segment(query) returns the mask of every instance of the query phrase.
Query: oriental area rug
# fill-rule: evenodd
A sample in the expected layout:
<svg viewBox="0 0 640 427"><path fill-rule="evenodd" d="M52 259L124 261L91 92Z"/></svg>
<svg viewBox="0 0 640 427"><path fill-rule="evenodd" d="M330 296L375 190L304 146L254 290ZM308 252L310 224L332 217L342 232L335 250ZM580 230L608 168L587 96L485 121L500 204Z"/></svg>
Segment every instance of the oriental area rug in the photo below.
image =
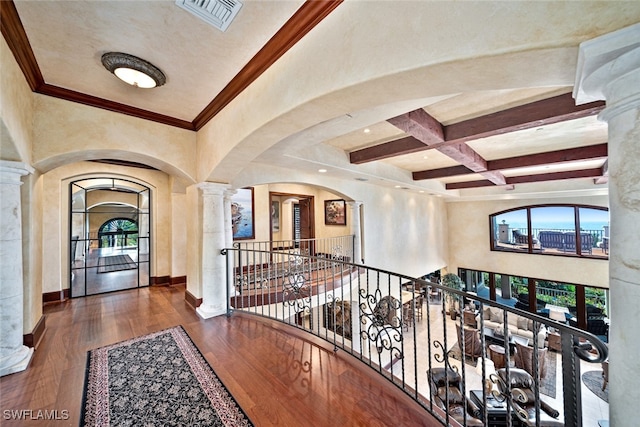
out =
<svg viewBox="0 0 640 427"><path fill-rule="evenodd" d="M99 257L98 264L97 273L105 273L133 269L137 268L136 264L131 257L127 254L123 255L115 255L111 256Z"/></svg>
<svg viewBox="0 0 640 427"><path fill-rule="evenodd" d="M80 426L254 426L199 351L182 327L178 326L172 328L89 351L88 355Z"/></svg>

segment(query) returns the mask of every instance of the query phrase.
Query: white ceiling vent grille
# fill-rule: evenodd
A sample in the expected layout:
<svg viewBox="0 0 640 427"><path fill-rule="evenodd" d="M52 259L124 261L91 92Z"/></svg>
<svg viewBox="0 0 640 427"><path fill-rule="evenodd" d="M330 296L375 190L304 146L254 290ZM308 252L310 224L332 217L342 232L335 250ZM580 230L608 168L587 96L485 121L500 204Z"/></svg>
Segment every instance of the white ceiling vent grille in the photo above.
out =
<svg viewBox="0 0 640 427"><path fill-rule="evenodd" d="M238 13L242 6L241 2L237 0L176 0L176 5L186 10L224 32Z"/></svg>

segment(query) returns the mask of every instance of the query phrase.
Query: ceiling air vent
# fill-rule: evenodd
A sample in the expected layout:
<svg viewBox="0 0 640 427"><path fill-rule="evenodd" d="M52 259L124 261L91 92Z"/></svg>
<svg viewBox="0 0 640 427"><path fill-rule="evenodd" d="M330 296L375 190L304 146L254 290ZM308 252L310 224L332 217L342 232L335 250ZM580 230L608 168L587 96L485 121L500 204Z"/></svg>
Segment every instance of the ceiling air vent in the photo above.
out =
<svg viewBox="0 0 640 427"><path fill-rule="evenodd" d="M184 9L208 23L224 32L238 13L242 6L241 2L237 0L176 0L176 5Z"/></svg>

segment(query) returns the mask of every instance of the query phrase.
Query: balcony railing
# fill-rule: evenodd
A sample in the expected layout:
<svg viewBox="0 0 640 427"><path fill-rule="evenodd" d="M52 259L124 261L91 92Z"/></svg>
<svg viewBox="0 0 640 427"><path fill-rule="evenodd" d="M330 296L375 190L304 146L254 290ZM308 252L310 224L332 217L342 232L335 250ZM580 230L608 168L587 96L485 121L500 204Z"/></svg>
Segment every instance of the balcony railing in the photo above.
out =
<svg viewBox="0 0 640 427"><path fill-rule="evenodd" d="M552 320L430 282L387 271L355 264L339 257L327 256L328 251L312 250L322 256L304 255L297 247L284 250L257 249L238 244L223 251L227 258L229 288L228 313L241 312L278 320L330 342L336 351L341 350L360 360L409 395L444 425L490 425L497 411L503 414L505 425L548 425L546 419L569 426L582 426L580 366L604 362L608 354L607 346L594 335Z"/></svg>

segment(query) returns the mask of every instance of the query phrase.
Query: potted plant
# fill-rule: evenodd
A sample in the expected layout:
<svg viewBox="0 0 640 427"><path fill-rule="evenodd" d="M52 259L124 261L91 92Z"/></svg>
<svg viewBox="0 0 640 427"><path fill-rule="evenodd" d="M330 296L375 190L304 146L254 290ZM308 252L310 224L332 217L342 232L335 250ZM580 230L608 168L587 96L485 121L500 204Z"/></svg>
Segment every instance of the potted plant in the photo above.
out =
<svg viewBox="0 0 640 427"><path fill-rule="evenodd" d="M447 273L442 278L442 285L449 288L456 290L462 290L464 285L462 281L458 275L451 273ZM445 296L447 309L451 316L452 320L455 320L457 316L457 313L455 309L455 302L456 298L455 295L445 292Z"/></svg>

